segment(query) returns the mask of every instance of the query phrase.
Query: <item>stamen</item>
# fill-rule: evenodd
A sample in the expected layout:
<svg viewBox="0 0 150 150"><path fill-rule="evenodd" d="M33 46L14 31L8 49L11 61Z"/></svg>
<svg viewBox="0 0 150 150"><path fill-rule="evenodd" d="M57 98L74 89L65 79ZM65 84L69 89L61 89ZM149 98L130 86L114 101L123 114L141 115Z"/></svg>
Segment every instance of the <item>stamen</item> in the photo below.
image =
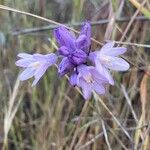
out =
<svg viewBox="0 0 150 150"><path fill-rule="evenodd" d="M88 83L93 83L94 81L91 75L87 75L85 76L84 77L85 81Z"/></svg>

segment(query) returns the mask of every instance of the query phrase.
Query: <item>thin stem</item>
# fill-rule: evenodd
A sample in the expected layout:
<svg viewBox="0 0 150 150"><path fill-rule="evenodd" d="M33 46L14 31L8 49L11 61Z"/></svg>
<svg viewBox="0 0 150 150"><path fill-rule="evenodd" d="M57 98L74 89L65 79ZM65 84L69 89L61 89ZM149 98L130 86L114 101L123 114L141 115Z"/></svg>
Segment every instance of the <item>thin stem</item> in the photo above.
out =
<svg viewBox="0 0 150 150"><path fill-rule="evenodd" d="M150 45L144 44L140 44L128 42L114 41L112 42L115 42L117 44L121 44L133 46L140 47L150 48ZM109 42L111 40L106 40L106 42Z"/></svg>
<svg viewBox="0 0 150 150"><path fill-rule="evenodd" d="M126 130L121 124L119 121L109 109L105 104L101 98L97 96L97 95L94 91L94 96L96 100L98 100L107 111L113 118L118 125L122 130L131 142L133 142L133 140L129 134Z"/></svg>
<svg viewBox="0 0 150 150"><path fill-rule="evenodd" d="M58 26L62 26L68 29L73 31L74 32L79 34L80 32L74 29L63 24L57 22L49 19L47 18L46 18L33 14L23 11L22 11L15 9L2 5L0 5L0 9L1 9L14 12L17 13L18 13L29 16L40 19L41 20L46 21L46 22L54 24ZM104 44L92 38L91 39L92 41L100 45L102 45Z"/></svg>
<svg viewBox="0 0 150 150"><path fill-rule="evenodd" d="M81 122L80 118L77 123L75 133L72 140L70 148L70 150L72 150L74 145L79 132L79 127L81 123ZM87 108L89 101L86 101L84 104L84 105L80 114L79 118L82 117Z"/></svg>
<svg viewBox="0 0 150 150"><path fill-rule="evenodd" d="M48 26L44 26L35 28L25 29L18 31L11 32L13 33L11 34L15 36L19 35L33 33L37 32L41 32L54 29L58 27L58 25L46 25ZM95 26L103 24L109 23L110 20L108 19L102 19L104 20L90 22L92 26ZM83 22L76 22L74 23L64 23L64 25L68 27L68 26L70 27L74 26L75 27L81 26L85 23ZM116 20L114 21L119 22L126 22L130 20L132 18L130 17L123 17L121 18L116 18ZM136 20L148 20L147 18L142 16L139 16L134 19Z"/></svg>

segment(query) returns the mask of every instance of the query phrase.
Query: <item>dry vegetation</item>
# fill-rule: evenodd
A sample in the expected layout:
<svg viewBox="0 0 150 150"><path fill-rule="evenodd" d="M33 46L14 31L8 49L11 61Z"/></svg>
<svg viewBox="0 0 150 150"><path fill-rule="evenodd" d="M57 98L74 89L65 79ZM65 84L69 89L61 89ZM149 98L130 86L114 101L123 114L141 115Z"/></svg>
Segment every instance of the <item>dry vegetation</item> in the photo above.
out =
<svg viewBox="0 0 150 150"><path fill-rule="evenodd" d="M19 10L31 13L25 15L20 12L16 12L0 5L0 98L0 149L21 150L74 150L108 150L119 150L123 149L130 150L150 150L150 76L149 67L150 61L150 19L150 0L0 0L0 4ZM129 71L123 73L112 72L116 82L115 86L108 87L108 93L104 96L99 96L95 94L90 101L85 102L78 89L72 88L65 77L60 79L57 78L56 68L48 70L46 74L36 87L31 88L31 81L19 82L18 78L19 70L15 65L17 53L22 52L34 53L37 52L45 54L49 52L56 51L55 42L52 36L52 29L58 25L51 20L61 23L67 23L73 29L79 30L82 23L86 20L92 21L92 37L103 44L107 40L113 40L129 49L124 58L129 61L131 67ZM91 50L102 47L93 40ZM51 19L48 20L33 16L33 14Z"/></svg>

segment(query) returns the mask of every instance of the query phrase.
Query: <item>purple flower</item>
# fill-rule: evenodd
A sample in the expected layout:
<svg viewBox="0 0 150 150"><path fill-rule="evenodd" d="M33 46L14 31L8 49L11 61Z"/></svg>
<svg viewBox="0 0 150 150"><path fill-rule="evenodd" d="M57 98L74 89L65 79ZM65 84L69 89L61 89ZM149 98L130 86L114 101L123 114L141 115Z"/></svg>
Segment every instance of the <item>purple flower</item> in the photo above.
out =
<svg viewBox="0 0 150 150"><path fill-rule="evenodd" d="M81 65L77 67L77 72L75 72L71 75L70 80L71 85L75 86L76 84L77 86L82 88L83 95L85 99L89 99L91 97L92 91L94 91L98 93L99 94L104 94L105 92L105 90L104 85L109 82L108 81L105 77L98 72L95 67L83 65Z"/></svg>
<svg viewBox="0 0 150 150"><path fill-rule="evenodd" d="M116 57L119 55L125 53L127 49L123 47L114 47L113 48L114 44L113 42L110 42L106 44L101 48L101 50L97 52L94 52L90 53L89 58L91 60L95 63L96 67L100 73L104 75L109 81L109 83L113 85L114 83L114 81L109 71L109 69L112 70L121 71L125 71L129 69L129 63L128 63L123 59L119 57Z"/></svg>
<svg viewBox="0 0 150 150"><path fill-rule="evenodd" d="M78 38L74 37L76 36L70 32L66 28L62 26L63 27L58 27L58 28L54 30L54 35L60 47L58 50L59 54L60 54L68 58L71 63L76 66L84 63L87 61L87 56L88 58L90 44L91 28L90 23L86 22L83 27Z"/></svg>
<svg viewBox="0 0 150 150"><path fill-rule="evenodd" d="M91 36L91 26L89 22L85 22L85 23L82 28L79 36L77 40L76 41L76 46L84 51L88 54L89 53L89 49L91 44L91 38L90 40Z"/></svg>
<svg viewBox="0 0 150 150"><path fill-rule="evenodd" d="M60 76L64 76L64 75L72 70L74 69L72 68L76 67L71 63L67 57L64 57L58 66L58 72Z"/></svg>
<svg viewBox="0 0 150 150"><path fill-rule="evenodd" d="M56 63L57 59L57 56L53 53L45 55L39 54L35 54L31 55L26 53L21 53L17 55L21 58L21 59L17 61L16 60L16 65L20 67L25 68L25 70L21 73L19 77L21 81L27 80L28 79L34 76L35 77L35 81L34 79L32 86L36 85L37 83L49 67Z"/></svg>

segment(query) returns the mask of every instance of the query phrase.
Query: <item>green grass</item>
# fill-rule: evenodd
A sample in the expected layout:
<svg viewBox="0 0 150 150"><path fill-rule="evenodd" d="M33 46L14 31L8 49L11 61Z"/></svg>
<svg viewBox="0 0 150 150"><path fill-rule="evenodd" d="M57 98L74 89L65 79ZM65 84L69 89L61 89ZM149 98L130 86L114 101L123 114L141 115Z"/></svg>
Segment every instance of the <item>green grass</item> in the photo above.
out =
<svg viewBox="0 0 150 150"><path fill-rule="evenodd" d="M28 33L23 35L13 36L14 31L43 26L50 24L39 19L24 15L0 9L0 32L2 33L0 37L0 135L1 139L0 149L21 150L49 150L74 149L79 150L84 149L101 150L110 149L114 150L127 149L138 149L149 150L149 138L148 125L150 118L149 92L150 88L149 71L149 48L123 45L129 49L125 57L133 63L129 71L123 73L119 72L113 72L113 76L116 82L115 86L109 86L107 89L108 93L104 96L94 95L89 101L85 102L79 90L70 86L66 77L59 78L57 74L57 69L54 67L48 70L45 75L40 81L36 87L31 87L32 79L24 82L18 82L19 68L14 65L17 58L17 54L21 52L34 53L36 52L45 54L56 50L54 46L48 39L49 38L55 42L52 36L52 30L48 30L44 32ZM84 20L89 20L93 21L102 20L109 17L110 6L114 6L114 14L121 17L133 17L136 8L131 3L127 1L121 6L118 0L113 0L111 5L110 4L111 1L83 0L75 0L49 1L43 0L38 1L34 0L29 1L11 0L0 0L0 4L48 18L55 21L63 23L78 22L84 22ZM149 21L141 20L137 20L132 23L125 36L124 42L143 44L150 44L150 36ZM109 34L110 39L104 39L104 35L108 29L108 24L99 24L92 26L92 37L101 42L108 40L112 40L119 41L124 34L124 32L130 20L125 22L119 22L115 21ZM92 41L91 50L102 47ZM139 68L144 67L148 77L145 82L142 82L146 73ZM4 120L9 109L10 109L10 115L4 125ZM150 3L148 2L144 6L148 11ZM5 137L4 127L9 131L7 136ZM145 104L142 95L146 93ZM133 116L133 112L136 114L137 122ZM145 114L143 114L142 106L145 108ZM122 9L118 15L118 8ZM12 115L16 107L16 114ZM42 1L44 5L43 6L38 2ZM10 131L7 124L10 123ZM132 107L128 106L130 101ZM80 30L80 26L75 29ZM12 107L10 107L10 102L12 102ZM142 12L137 15L141 16ZM123 85L125 90L123 93Z"/></svg>

